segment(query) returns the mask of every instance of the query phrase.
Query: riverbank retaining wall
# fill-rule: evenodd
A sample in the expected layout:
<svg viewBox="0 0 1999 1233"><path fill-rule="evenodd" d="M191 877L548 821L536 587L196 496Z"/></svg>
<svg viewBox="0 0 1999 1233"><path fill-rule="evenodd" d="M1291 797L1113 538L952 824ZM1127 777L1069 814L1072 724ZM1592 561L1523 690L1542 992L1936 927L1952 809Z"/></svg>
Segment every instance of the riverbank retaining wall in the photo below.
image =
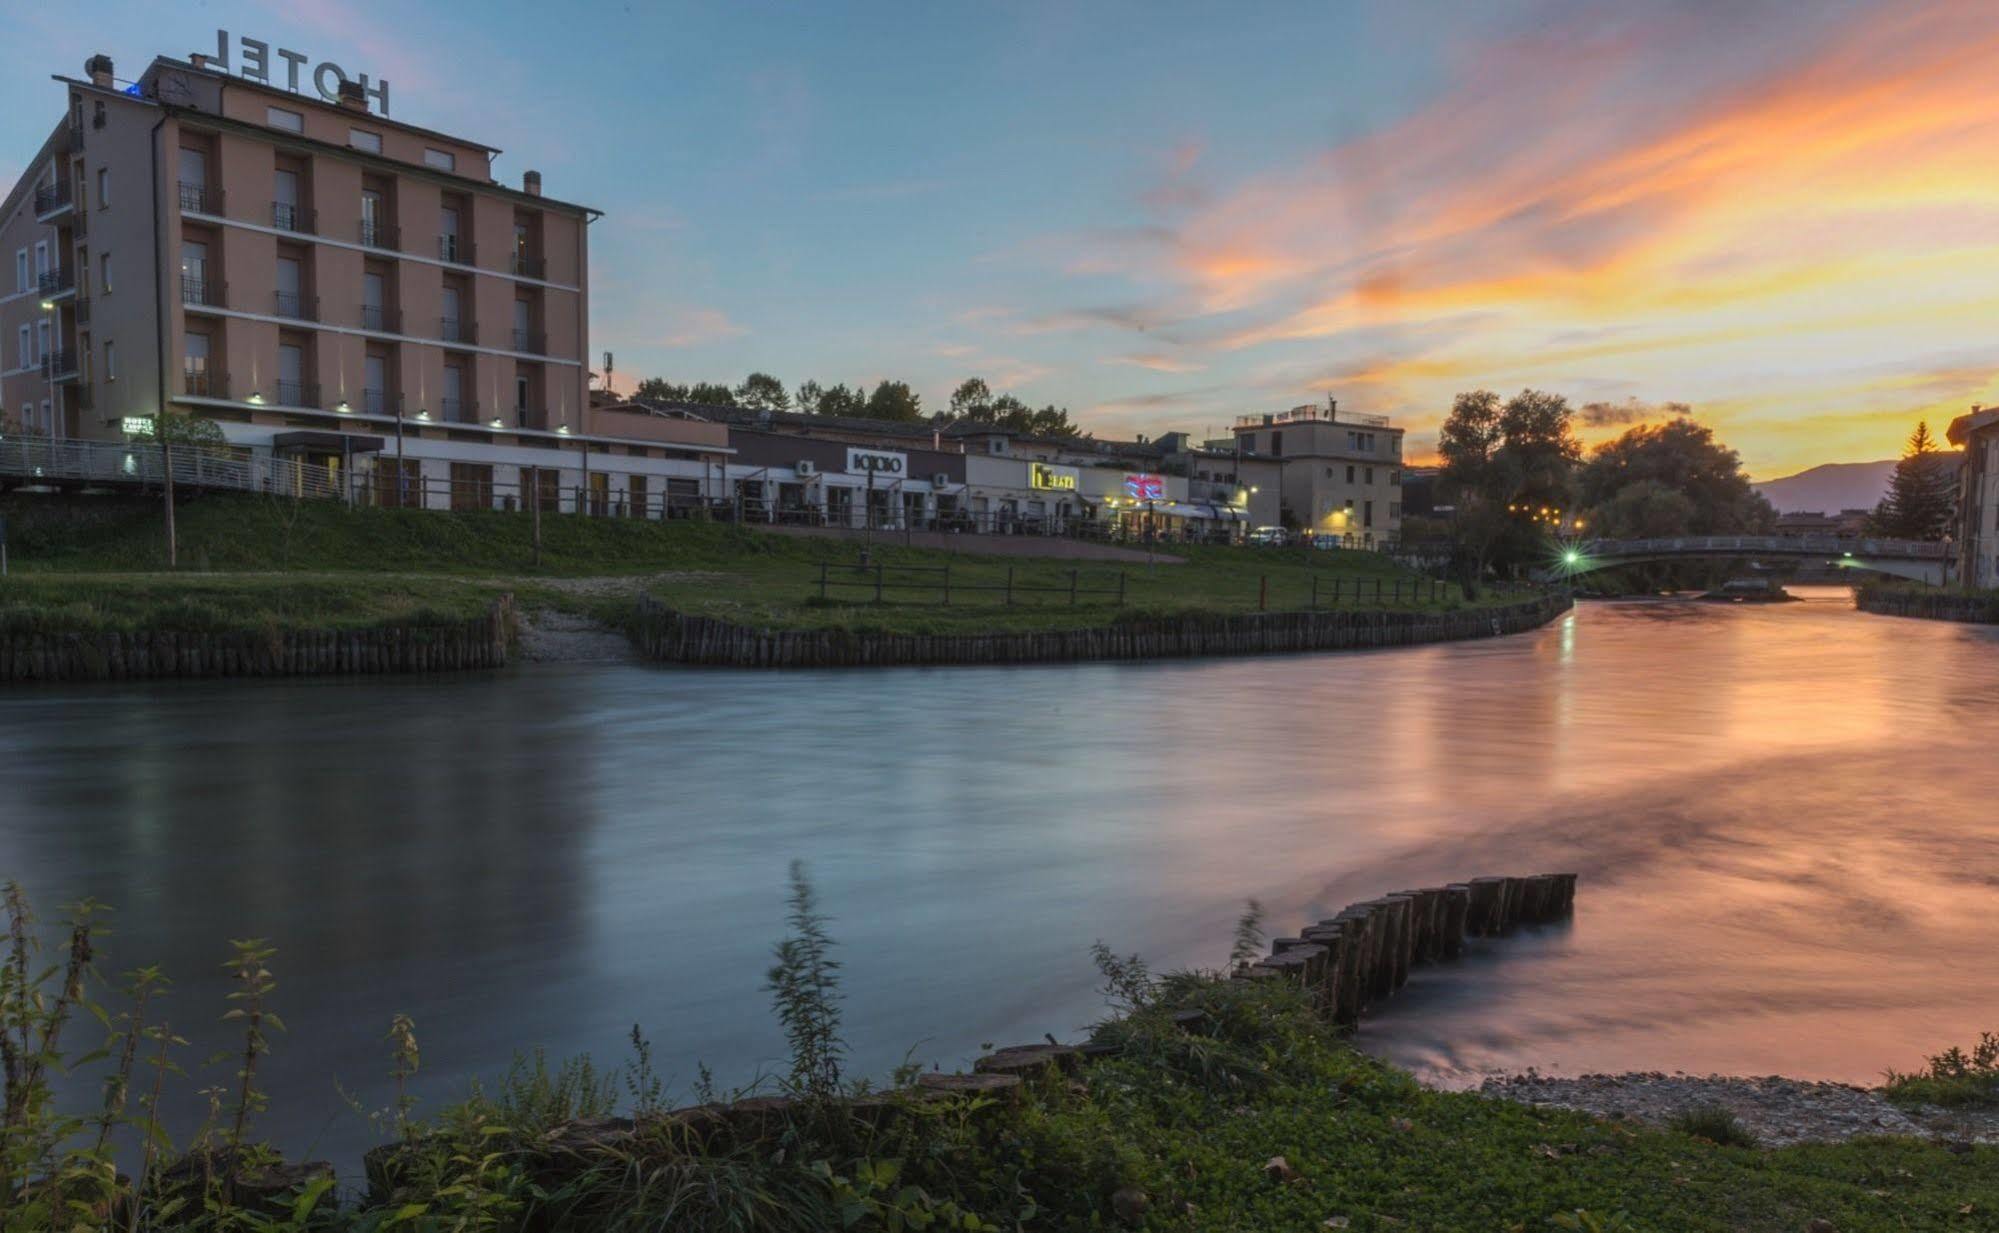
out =
<svg viewBox="0 0 1999 1233"><path fill-rule="evenodd" d="M1999 596L1988 594L1972 594L1913 590L1908 588L1865 585L1856 590L1856 605L1860 610L1876 614L1973 623L1999 623Z"/></svg>
<svg viewBox="0 0 1999 1233"><path fill-rule="evenodd" d="M133 679L416 673L504 667L515 626L512 596L500 597L484 615L460 622L388 626L348 631L291 630L212 632L151 631L88 633L0 633L0 682L61 682Z"/></svg>
<svg viewBox="0 0 1999 1233"><path fill-rule="evenodd" d="M1324 611L1128 619L1084 629L975 634L902 634L840 630L774 630L681 613L648 596L640 596L633 633L642 654L662 662L731 667L864 667L1152 659L1389 647L1498 636L1537 628L1573 607L1569 596L1552 594L1519 603L1451 612Z"/></svg>

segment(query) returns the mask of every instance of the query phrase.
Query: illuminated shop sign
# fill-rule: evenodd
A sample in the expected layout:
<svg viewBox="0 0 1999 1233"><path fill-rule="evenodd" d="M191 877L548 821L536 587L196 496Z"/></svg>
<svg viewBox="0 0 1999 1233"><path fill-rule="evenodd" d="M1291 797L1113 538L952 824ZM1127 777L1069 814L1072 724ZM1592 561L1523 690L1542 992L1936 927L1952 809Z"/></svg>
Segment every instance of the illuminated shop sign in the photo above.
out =
<svg viewBox="0 0 1999 1233"><path fill-rule="evenodd" d="M871 450L849 447L847 451L847 462L846 469L848 473L870 473L892 478L901 478L907 474L907 457L903 453Z"/></svg>
<svg viewBox="0 0 1999 1233"><path fill-rule="evenodd" d="M151 417L143 416L127 416L122 418L121 427L122 432L128 435L149 435L152 431L153 422Z"/></svg>
<svg viewBox="0 0 1999 1233"><path fill-rule="evenodd" d="M1166 496L1166 488L1163 476L1151 473L1126 474L1124 481L1126 495L1136 500L1164 500Z"/></svg>
<svg viewBox="0 0 1999 1233"><path fill-rule="evenodd" d="M1032 463L1030 473L1030 487L1034 489L1075 490L1078 486L1079 473L1076 468L1050 465L1041 463Z"/></svg>
<svg viewBox="0 0 1999 1233"><path fill-rule="evenodd" d="M331 61L320 61L307 74L304 70L311 57L289 49L277 48L275 54L284 63L282 84L272 80L271 56L273 49L269 43L244 36L239 39L240 76L244 79L274 86L279 84L295 94L302 91L302 78L325 100L337 102L339 85L350 79L342 67ZM386 80L372 81L366 73L351 79L358 81L364 93L376 100L378 113L386 117L389 113L389 84ZM209 63L226 74L230 67L230 36L227 30L216 31L216 53Z"/></svg>

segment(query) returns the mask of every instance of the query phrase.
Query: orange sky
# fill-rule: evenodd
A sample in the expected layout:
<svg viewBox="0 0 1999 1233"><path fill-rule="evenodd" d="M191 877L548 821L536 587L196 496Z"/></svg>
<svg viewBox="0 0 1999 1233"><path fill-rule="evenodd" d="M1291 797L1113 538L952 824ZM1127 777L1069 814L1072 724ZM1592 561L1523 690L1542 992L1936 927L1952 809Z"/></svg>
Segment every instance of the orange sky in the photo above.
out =
<svg viewBox="0 0 1999 1233"><path fill-rule="evenodd" d="M1769 69L1668 108L1648 111L1641 76L1666 54L1698 51L1699 26L1628 27L1588 45L1547 29L1483 51L1454 89L1405 118L1299 165L1246 178L1169 219L1171 241L1137 253L1124 272L1164 289L1160 315L1176 345L1152 347L1141 363L1163 371L1229 362L1262 366L1274 389L1333 391L1349 405L1399 416L1421 455L1457 390L1538 386L1604 405L1586 438L1612 436L1653 402L1690 402L1761 478L1828 461L1892 456L1920 416L1937 428L1975 401L1993 401L1999 303L1999 4L1904 3L1862 12L1804 48L1785 48Z"/></svg>

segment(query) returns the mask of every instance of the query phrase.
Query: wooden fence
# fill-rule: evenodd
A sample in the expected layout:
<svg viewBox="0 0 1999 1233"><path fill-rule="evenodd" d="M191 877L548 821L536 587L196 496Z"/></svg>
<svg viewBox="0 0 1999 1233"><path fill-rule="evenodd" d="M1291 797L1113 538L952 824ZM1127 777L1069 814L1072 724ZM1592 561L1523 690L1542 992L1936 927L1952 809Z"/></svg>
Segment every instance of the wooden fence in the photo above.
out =
<svg viewBox="0 0 1999 1233"><path fill-rule="evenodd" d="M1495 636L1535 629L1572 607L1569 596L1550 593L1522 603L1449 612L1339 611L1260 613L1223 616L1139 617L1081 629L971 634L902 634L840 630L762 630L724 620L681 614L649 596L640 596L633 635L643 655L664 662L733 667L826 667L1047 662L1144 659L1276 653L1400 646Z"/></svg>
<svg viewBox="0 0 1999 1233"><path fill-rule="evenodd" d="M158 630L123 633L0 633L0 682L57 682L165 678L410 673L505 667L514 625L512 596L500 596L486 614L460 622L418 625L396 625L349 631L191 632Z"/></svg>
<svg viewBox="0 0 1999 1233"><path fill-rule="evenodd" d="M1999 623L1999 595L1954 593L1938 591L1918 591L1892 586L1866 585L1857 590L1856 605L1860 610L1876 614L1973 623Z"/></svg>

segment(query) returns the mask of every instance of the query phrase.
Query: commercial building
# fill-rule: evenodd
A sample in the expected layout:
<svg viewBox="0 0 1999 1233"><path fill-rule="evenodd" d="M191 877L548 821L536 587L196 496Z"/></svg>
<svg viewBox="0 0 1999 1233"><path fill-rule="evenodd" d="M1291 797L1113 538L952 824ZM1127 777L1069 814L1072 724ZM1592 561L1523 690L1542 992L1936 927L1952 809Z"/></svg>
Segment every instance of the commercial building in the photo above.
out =
<svg viewBox="0 0 1999 1233"><path fill-rule="evenodd" d="M1233 429L1236 452L1251 463L1273 463L1274 484L1258 484L1248 503L1251 520L1258 525L1284 525L1352 547L1370 548L1394 544L1399 539L1402 519L1403 429L1393 426L1386 417L1339 411L1336 400L1325 406L1302 405L1283 412L1239 417Z"/></svg>
<svg viewBox="0 0 1999 1233"><path fill-rule="evenodd" d="M1948 441L1962 451L1959 474L1955 575L1963 585L1982 589L1999 587L1999 410L1976 407L1969 413L1955 418L1947 432Z"/></svg>
<svg viewBox="0 0 1999 1233"><path fill-rule="evenodd" d="M588 227L598 211L544 195L535 171L509 187L492 178L494 147L407 124L369 109L387 93L333 70L328 100L272 84L267 54L231 75L225 35L215 57L156 58L134 82L119 81L108 56L91 57L84 78L60 77L64 114L0 210L0 250L14 261L12 282L0 281L0 405L16 430L60 441L120 443L149 434L162 409L213 421L233 456L266 464L252 474L350 500L463 508L525 505L660 512L672 490L714 498L726 486L727 427L606 399L593 402L588 364Z"/></svg>

